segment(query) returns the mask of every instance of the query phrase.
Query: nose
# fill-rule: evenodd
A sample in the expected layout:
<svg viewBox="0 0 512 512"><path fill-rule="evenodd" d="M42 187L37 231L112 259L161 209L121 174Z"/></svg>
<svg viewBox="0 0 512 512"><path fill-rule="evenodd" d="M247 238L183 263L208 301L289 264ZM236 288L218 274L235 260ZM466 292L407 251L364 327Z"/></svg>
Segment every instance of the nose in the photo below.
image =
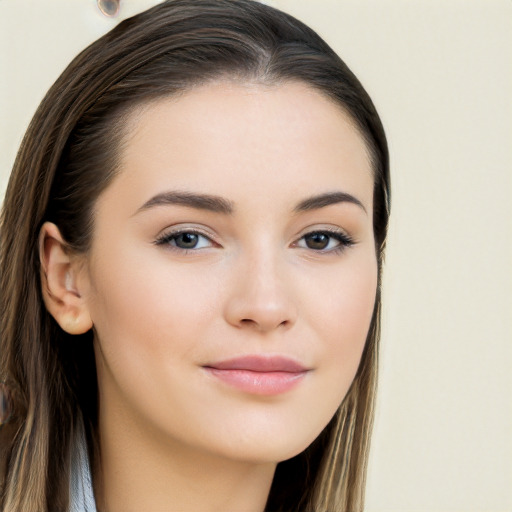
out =
<svg viewBox="0 0 512 512"><path fill-rule="evenodd" d="M225 306L225 317L227 322L235 327L257 331L263 333L271 332L277 329L285 329L291 327L297 320L297 306L285 274L285 269L278 265L275 259L260 257L240 266L235 279Z"/></svg>

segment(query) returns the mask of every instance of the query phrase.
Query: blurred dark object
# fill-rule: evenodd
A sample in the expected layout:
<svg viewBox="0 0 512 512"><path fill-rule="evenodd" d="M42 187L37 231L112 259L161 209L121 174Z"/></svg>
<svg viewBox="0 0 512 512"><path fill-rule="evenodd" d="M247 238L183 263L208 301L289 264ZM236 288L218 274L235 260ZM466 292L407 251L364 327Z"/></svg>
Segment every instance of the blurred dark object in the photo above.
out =
<svg viewBox="0 0 512 512"><path fill-rule="evenodd" d="M105 16L112 17L116 16L120 10L120 0L97 0L98 7Z"/></svg>

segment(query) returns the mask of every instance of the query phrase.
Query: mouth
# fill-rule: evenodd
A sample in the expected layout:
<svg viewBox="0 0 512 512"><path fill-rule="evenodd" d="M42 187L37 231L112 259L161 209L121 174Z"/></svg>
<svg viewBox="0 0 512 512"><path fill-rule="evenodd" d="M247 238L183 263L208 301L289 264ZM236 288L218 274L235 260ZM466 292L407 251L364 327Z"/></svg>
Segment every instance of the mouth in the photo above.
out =
<svg viewBox="0 0 512 512"><path fill-rule="evenodd" d="M210 375L228 385L246 393L263 396L269 396L281 394L291 390L300 383L310 370L292 359L279 356L268 357L258 356L246 356L204 365L203 367Z"/></svg>

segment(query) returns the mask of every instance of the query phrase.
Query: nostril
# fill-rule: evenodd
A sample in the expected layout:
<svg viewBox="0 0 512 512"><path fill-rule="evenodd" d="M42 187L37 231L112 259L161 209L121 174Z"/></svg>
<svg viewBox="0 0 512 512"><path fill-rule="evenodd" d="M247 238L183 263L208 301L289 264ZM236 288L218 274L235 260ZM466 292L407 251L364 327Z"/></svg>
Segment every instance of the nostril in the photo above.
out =
<svg viewBox="0 0 512 512"><path fill-rule="evenodd" d="M267 330L275 328L282 326L287 326L289 322L288 320L284 320L280 322L279 321L265 320L258 321L254 319L244 318L240 320L239 324L241 327L245 326L254 328L260 330Z"/></svg>

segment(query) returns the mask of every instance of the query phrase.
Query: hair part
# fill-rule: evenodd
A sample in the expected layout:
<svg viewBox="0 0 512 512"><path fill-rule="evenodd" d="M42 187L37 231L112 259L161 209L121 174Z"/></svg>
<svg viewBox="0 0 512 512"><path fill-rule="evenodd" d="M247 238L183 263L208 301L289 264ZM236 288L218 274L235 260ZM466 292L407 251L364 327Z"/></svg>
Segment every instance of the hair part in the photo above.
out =
<svg viewBox="0 0 512 512"><path fill-rule="evenodd" d="M273 8L248 0L170 0L123 22L76 57L45 96L24 137L10 179L0 221L0 380L8 383L13 391L15 414L10 424L0 432L0 509L15 512L30 510L67 510L71 448L78 426L84 419L91 458L96 457L97 385L91 332L72 337L61 330L45 308L42 299L37 236L44 221L56 222L70 249L81 254L89 250L94 224L94 203L119 170L128 117L137 107L164 97L176 96L213 81L225 80L276 85L292 81L304 83L323 94L349 114L367 144L374 174L374 229L379 277L375 308L359 370L337 414L314 443L305 452L278 465L267 506L267 511L353 511L363 510L365 478L377 376L380 305L380 281L389 212L389 167L386 140L378 114L365 90L345 64L317 34L301 22Z"/></svg>

